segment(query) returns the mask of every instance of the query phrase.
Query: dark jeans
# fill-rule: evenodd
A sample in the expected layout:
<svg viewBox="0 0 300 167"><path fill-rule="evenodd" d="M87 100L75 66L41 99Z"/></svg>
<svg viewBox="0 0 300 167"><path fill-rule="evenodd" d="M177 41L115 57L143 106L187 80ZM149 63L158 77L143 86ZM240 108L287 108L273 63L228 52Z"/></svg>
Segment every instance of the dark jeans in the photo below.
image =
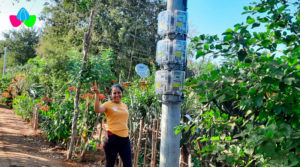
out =
<svg viewBox="0 0 300 167"><path fill-rule="evenodd" d="M131 147L129 137L122 137L115 135L110 135L106 137L104 143L104 149L106 157L106 167L114 167L115 162L117 157L118 152L123 162L123 167L132 167L132 166Z"/></svg>

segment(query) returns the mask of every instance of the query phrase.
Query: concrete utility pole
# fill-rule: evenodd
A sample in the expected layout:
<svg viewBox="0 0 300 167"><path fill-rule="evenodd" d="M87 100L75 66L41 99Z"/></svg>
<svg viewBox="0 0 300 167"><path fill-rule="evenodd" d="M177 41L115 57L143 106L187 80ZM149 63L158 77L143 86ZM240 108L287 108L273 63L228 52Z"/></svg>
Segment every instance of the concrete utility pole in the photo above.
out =
<svg viewBox="0 0 300 167"><path fill-rule="evenodd" d="M181 103L183 95L181 91L185 76L186 58L186 46L187 24L187 15L186 11L187 7L187 0L168 0L167 5L167 11L163 11L159 16L159 28L158 33L165 38L157 43L157 55L156 60L162 69L156 73L156 92L162 95L162 105L161 128L160 158L160 167L179 167L180 147L180 140L181 134L174 135L174 128L180 124Z"/></svg>
<svg viewBox="0 0 300 167"><path fill-rule="evenodd" d="M4 52L4 59L3 72L3 78L6 73L6 69L7 55L7 47L5 47Z"/></svg>

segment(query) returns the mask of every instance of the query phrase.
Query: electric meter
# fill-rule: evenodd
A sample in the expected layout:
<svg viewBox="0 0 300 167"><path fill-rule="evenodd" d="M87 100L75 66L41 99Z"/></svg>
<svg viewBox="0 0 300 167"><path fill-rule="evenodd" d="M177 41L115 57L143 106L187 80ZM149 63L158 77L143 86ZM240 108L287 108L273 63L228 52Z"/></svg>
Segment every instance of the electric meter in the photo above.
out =
<svg viewBox="0 0 300 167"><path fill-rule="evenodd" d="M174 12L175 28L175 32L181 34L187 34L188 29L187 18L187 12L178 10L175 10Z"/></svg>
<svg viewBox="0 0 300 167"><path fill-rule="evenodd" d="M172 55L171 51L173 46L172 47L172 42L168 39L164 39L166 40L162 40L158 41L157 45L156 54L156 62L160 65L164 63L166 63L170 61L170 56Z"/></svg>
<svg viewBox="0 0 300 167"><path fill-rule="evenodd" d="M156 72L155 79L155 90L157 94L170 95L176 95L181 96L182 94L181 90L183 89L183 85L185 77L185 72L183 71L176 70L174 71L160 70Z"/></svg>
<svg viewBox="0 0 300 167"><path fill-rule="evenodd" d="M163 11L159 13L158 18L158 33L161 37L162 36L172 33L179 34L187 34L188 29L187 18L187 12L178 10L173 11L175 12L165 11Z"/></svg>
<svg viewBox="0 0 300 167"><path fill-rule="evenodd" d="M164 36L164 35L169 33L170 31L171 25L172 13L168 11L163 11L159 13L158 18L158 33L160 36Z"/></svg>
<svg viewBox="0 0 300 167"><path fill-rule="evenodd" d="M186 41L182 40L174 40L172 41L168 39L164 39L166 40L162 40L158 41L157 45L156 56L156 61L159 65L166 64L178 64L183 66L185 64L186 60Z"/></svg>

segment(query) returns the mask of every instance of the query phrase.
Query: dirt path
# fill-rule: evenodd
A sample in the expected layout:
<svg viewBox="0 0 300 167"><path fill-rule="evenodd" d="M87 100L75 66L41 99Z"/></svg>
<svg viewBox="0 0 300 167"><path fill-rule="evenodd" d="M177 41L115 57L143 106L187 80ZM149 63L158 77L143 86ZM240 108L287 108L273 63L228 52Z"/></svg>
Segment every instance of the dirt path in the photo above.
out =
<svg viewBox="0 0 300 167"><path fill-rule="evenodd" d="M38 132L34 131L28 123L23 121L21 117L15 115L13 111L0 106L0 167L56 167L69 166L84 167L89 165L74 163L68 163L64 162L65 156L65 150L59 150L52 148L48 142L44 140Z"/></svg>

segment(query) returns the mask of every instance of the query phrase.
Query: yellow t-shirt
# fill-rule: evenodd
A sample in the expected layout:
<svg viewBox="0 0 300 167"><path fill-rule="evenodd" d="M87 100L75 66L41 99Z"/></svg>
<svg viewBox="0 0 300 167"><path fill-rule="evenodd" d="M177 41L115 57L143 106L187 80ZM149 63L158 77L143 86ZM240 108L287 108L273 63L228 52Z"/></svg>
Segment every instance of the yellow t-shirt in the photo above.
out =
<svg viewBox="0 0 300 167"><path fill-rule="evenodd" d="M127 126L129 114L127 105L122 103L118 104L108 101L109 102L105 102L103 105L106 109L105 113L107 121L106 129L116 135L123 137L128 137L128 128Z"/></svg>

